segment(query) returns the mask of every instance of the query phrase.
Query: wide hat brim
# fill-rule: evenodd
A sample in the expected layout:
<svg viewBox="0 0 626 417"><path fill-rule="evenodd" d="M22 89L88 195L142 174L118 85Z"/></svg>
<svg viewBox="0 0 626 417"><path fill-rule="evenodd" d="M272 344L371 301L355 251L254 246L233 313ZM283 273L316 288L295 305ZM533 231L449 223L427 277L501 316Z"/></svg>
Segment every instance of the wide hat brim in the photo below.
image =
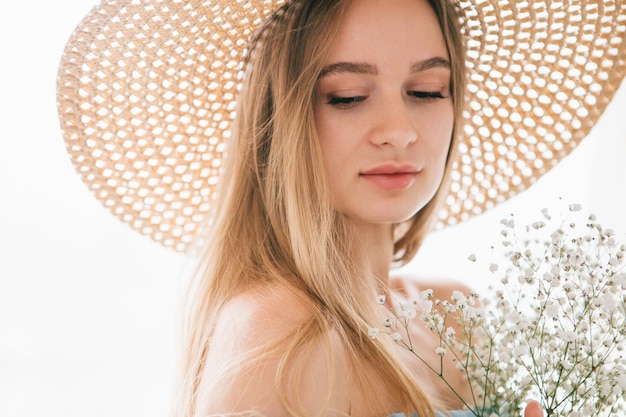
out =
<svg viewBox="0 0 626 417"><path fill-rule="evenodd" d="M186 251L200 226L205 223L218 179L225 145L230 133L248 40L258 25L284 1L256 0L209 1L193 0L110 0L97 5L77 27L66 47L58 74L58 108L63 134L73 164L95 196L116 216L153 240L179 251ZM468 85L458 158L453 163L452 182L439 220L442 225L457 223L488 209L527 188L573 150L594 125L620 85L626 71L626 1L554 1L458 0L467 50Z"/></svg>

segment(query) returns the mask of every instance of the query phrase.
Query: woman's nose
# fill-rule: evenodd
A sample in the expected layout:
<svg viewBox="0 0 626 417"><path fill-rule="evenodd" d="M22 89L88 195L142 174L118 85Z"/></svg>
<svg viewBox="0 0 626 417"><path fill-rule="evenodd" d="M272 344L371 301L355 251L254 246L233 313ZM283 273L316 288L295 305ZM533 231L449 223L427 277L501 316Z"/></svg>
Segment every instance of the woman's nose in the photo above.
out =
<svg viewBox="0 0 626 417"><path fill-rule="evenodd" d="M397 97L383 101L376 117L377 126L372 136L372 142L377 145L389 145L401 149L416 141L418 135L414 120L412 119L411 111L407 106L407 104L403 97Z"/></svg>

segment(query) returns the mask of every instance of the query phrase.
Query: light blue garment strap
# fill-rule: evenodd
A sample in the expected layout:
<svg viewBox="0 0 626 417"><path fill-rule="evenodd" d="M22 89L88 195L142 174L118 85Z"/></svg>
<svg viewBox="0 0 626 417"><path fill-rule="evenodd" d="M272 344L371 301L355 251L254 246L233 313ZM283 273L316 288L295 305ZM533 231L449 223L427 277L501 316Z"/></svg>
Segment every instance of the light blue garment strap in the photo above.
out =
<svg viewBox="0 0 626 417"><path fill-rule="evenodd" d="M469 411L463 410L459 410L455 411L449 411L445 413L440 412L436 412L436 417L474 417L474 414ZM394 413L389 416L390 417L406 417L406 415L402 413ZM412 417L418 417L417 414L413 414Z"/></svg>

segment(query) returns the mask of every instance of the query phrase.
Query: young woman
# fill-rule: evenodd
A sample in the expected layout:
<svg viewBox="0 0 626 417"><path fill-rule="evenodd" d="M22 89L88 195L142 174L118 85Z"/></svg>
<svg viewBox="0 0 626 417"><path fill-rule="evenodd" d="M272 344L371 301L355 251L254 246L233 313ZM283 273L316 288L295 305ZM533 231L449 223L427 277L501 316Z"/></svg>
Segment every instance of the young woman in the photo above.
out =
<svg viewBox="0 0 626 417"><path fill-rule="evenodd" d="M182 415L200 417L214 414L253 411L268 416L303 416L330 415L383 416L395 411L417 411L420 416L432 416L434 405L441 409L461 408L461 404L446 385L402 347L367 339L368 323L381 323L390 312L376 304L376 294L397 290L396 298L417 292L417 284L389 277L392 261L410 259L432 223L455 149L455 131L462 109L464 85L463 47L451 3L419 0L360 0L356 1L311 1L290 3L267 21L257 34L240 97L236 127L215 208L215 215L196 286L191 314ZM416 325L410 330L421 354L436 364L436 337ZM422 283L423 288L433 288L443 297L453 289L433 283ZM454 390L470 398L459 371ZM454 375L454 364L446 357L448 372Z"/></svg>
<svg viewBox="0 0 626 417"><path fill-rule="evenodd" d="M461 408L462 404L442 381L407 352L389 340L370 340L366 329L387 317L395 299L410 298L421 289L432 288L441 299L457 287L390 277L391 266L411 260L446 202L459 152L465 157L482 152L474 165L493 162L482 117L488 117L487 107L464 108L466 91L465 49L477 29L466 21L481 14L465 13L460 4L444 0L298 0L207 3L147 2L105 3L87 19L68 49L60 72L60 106L68 144L75 155L90 153L91 159L109 151L106 145L96 153L74 145L85 132L107 139L118 136L125 148L130 135L142 148L152 139L167 148L160 166L151 151L141 150L146 157L118 168L120 157L115 157L115 171L138 165L144 170L139 174L94 180L92 170L81 170L113 212L161 242L167 236L184 246L187 212L206 204L205 182L176 182L177 172L194 174L194 165L221 169L215 197L210 193L211 215L204 231L196 234L204 244L190 294L182 380L175 416L264 415L269 416L387 416L395 412L433 416L434 412ZM409 329L418 353L432 362L439 361L434 337L416 324ZM139 187L136 193L126 193L119 203L101 189L113 181L116 193L124 180L159 184L160 192ZM465 110L473 112L484 143L474 137L459 148ZM110 45L119 45L125 35L130 39L126 52L111 52L109 46L93 48L100 36L85 36L91 31L110 31ZM491 98L506 100L518 81L491 89L492 79L471 78L471 93L478 82L495 92ZM172 203L184 215L151 214L150 197L163 205ZM237 51L245 50L244 80L239 90L232 76L239 61ZM141 64L114 69L111 62L142 56L137 45L146 44ZM493 51L508 44L489 41L488 33L478 33L492 59L504 53ZM460 372L451 387L469 402L470 395ZM82 64L98 48L106 49L101 66ZM486 178L481 202L498 199ZM230 138L223 167L218 156L224 138ZM242 46L251 26L260 25L246 50ZM531 403L525 413L529 417L541 416L541 410ZM390 293L384 307L376 303L377 294ZM618 65L609 80L621 80L623 68ZM447 373L454 376L454 364L444 356ZM121 106L128 90L131 104L127 111ZM106 112L95 105L111 97ZM187 152L180 139L187 138L194 151ZM213 51L213 62L197 50ZM493 111L492 127L503 125ZM78 75L76 67L89 72L91 78ZM235 109L233 128L225 121ZM88 139L86 148L98 146L95 138ZM524 188L512 175L511 187ZM140 205L140 215L134 216L129 209ZM109 89L103 80L110 71ZM581 135L591 126L578 126ZM509 185L498 187L510 194Z"/></svg>
<svg viewBox="0 0 626 417"><path fill-rule="evenodd" d="M416 410L422 417L433 414L429 399L455 407L459 405L447 388L399 347L367 340L368 323L381 323L389 312L376 304L376 295L396 286L412 293L415 284L390 283L389 271L393 258L410 258L432 221L453 143L455 117L461 114L463 75L462 45L452 10L442 2L433 8L427 1L405 0L293 2L269 19L257 34L240 99L236 128L222 182L214 222L199 277L191 320L193 334L188 351L186 414L196 416L251 410L269 416L292 415L306 416L325 415L383 416L393 411ZM435 357L435 338L416 328L413 336L427 356ZM459 374L457 390L465 390Z"/></svg>

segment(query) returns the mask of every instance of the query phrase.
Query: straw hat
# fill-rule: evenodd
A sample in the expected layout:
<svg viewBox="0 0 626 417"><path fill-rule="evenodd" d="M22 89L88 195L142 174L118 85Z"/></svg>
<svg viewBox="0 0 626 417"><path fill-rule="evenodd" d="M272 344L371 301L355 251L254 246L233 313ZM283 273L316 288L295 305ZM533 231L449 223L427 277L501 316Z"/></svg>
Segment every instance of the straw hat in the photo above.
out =
<svg viewBox="0 0 626 417"><path fill-rule="evenodd" d="M66 145L78 173L104 206L135 229L166 246L184 252L209 209L233 115L247 42L257 26L285 0L104 0L87 15L74 32L63 55L58 77L58 108ZM467 47L468 84L466 113L458 160L454 163L453 180L441 218L442 224L451 224L467 219L524 190L568 154L585 137L619 87L626 70L626 1L617 0L458 0Z"/></svg>

